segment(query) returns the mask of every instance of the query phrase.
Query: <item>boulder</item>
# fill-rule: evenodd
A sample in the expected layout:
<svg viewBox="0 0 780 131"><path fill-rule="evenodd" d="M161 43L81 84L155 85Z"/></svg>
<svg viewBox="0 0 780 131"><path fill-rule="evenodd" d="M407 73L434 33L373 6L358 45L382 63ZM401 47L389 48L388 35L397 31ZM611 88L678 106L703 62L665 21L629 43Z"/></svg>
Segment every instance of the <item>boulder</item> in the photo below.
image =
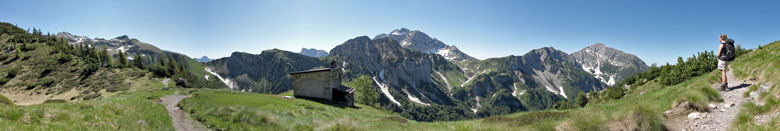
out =
<svg viewBox="0 0 780 131"><path fill-rule="evenodd" d="M693 120L702 118L706 117L707 113L695 112L688 114L687 118L688 116L688 118Z"/></svg>
<svg viewBox="0 0 780 131"><path fill-rule="evenodd" d="M186 79L182 78L178 78L177 80L176 78L176 85L178 86L187 87L188 84L186 83L188 83Z"/></svg>

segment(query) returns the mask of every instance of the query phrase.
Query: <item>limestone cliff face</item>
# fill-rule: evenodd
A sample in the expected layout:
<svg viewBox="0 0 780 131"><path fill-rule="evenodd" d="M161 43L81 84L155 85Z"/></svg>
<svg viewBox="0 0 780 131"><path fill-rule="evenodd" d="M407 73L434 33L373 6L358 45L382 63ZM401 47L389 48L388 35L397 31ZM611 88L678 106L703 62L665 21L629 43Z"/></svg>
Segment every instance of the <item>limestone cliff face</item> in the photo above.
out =
<svg viewBox="0 0 780 131"><path fill-rule="evenodd" d="M438 85L434 81L435 72L461 72L458 67L439 55L429 54L404 48L395 40L386 37L373 40L365 36L361 36L347 41L331 50L330 56L341 61L344 67L346 78L354 78L360 75L368 75L374 78L377 85L386 90L385 97L395 99L389 101L412 102L416 102L422 104L437 104L452 105L453 101L447 96L445 85Z"/></svg>
<svg viewBox="0 0 780 131"><path fill-rule="evenodd" d="M301 54L312 57L319 57L328 56L328 52L324 51L325 50L320 50L313 48L308 49L306 48L302 48L300 52Z"/></svg>

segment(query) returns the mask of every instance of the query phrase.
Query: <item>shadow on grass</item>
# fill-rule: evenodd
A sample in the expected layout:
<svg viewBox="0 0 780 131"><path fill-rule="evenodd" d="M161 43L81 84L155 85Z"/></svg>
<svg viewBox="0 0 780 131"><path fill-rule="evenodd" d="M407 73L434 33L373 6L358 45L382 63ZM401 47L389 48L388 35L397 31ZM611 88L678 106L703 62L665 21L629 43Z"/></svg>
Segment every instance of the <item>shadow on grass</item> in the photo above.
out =
<svg viewBox="0 0 780 131"><path fill-rule="evenodd" d="M324 99L320 98L306 97L302 97L298 96L300 97L294 97L297 99L301 99L308 100L316 102L323 104L329 105L334 107L343 108L351 108L360 109L360 107L354 106L349 106L346 104L341 102Z"/></svg>
<svg viewBox="0 0 780 131"><path fill-rule="evenodd" d="M742 88L748 87L752 85L753 84L746 84L744 83L736 86L730 87L729 86L728 91L730 91Z"/></svg>

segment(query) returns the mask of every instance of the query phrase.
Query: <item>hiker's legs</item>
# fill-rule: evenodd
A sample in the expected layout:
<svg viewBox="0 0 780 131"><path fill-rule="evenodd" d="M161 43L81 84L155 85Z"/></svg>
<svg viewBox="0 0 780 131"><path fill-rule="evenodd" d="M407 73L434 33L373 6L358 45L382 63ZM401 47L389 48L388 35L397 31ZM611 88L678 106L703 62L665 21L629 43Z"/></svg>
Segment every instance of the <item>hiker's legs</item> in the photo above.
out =
<svg viewBox="0 0 780 131"><path fill-rule="evenodd" d="M727 61L723 62L726 63L723 65L725 65L723 69L722 70L722 76L723 80L722 80L724 84L728 84L727 77L728 67L730 63Z"/></svg>
<svg viewBox="0 0 780 131"><path fill-rule="evenodd" d="M721 83L723 84L727 83L727 73L726 75L727 71L725 69L720 71L722 72Z"/></svg>
<svg viewBox="0 0 780 131"><path fill-rule="evenodd" d="M721 71L721 90L726 91L728 87L727 79L728 63L727 61L720 61L719 59L718 64L718 69L722 70Z"/></svg>

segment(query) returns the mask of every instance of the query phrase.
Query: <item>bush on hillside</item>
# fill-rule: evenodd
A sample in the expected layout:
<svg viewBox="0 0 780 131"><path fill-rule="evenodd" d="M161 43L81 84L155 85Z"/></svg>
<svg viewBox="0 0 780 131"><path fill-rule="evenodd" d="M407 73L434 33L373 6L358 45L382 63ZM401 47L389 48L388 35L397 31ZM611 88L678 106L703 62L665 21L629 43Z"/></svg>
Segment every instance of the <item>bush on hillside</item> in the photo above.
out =
<svg viewBox="0 0 780 131"><path fill-rule="evenodd" d="M363 75L345 84L346 85L356 89L356 92L355 97L357 102L360 103L370 106L374 106L377 102L378 98L378 91L371 80L368 76Z"/></svg>
<svg viewBox="0 0 780 131"><path fill-rule="evenodd" d="M623 119L623 123L628 130L651 131L664 130L663 118L660 113L656 113L647 106L639 105L630 110L627 115Z"/></svg>
<svg viewBox="0 0 780 131"><path fill-rule="evenodd" d="M618 83L618 85L630 85L633 87L637 87L643 85L647 82L654 79L658 78L659 82L664 85L673 85L687 80L694 77L706 74L717 68L717 60L716 56L713 51L704 51L696 54L691 57L684 59L682 57L678 57L676 65L667 64L659 67L653 66L646 72L638 73L636 75L629 77ZM744 54L750 50L738 49L738 53Z"/></svg>
<svg viewBox="0 0 780 131"><path fill-rule="evenodd" d="M576 98L575 99L575 105L581 107L583 107L587 105L588 103L588 99L583 92L579 92Z"/></svg>
<svg viewBox="0 0 780 131"><path fill-rule="evenodd" d="M57 54L57 60L60 64L68 62L72 60L72 59L71 55L63 54L64 53L61 53Z"/></svg>
<svg viewBox="0 0 780 131"><path fill-rule="evenodd" d="M6 78L13 78L17 76L21 70L22 68L19 66L13 66L15 67L8 68L4 71L8 71L7 72Z"/></svg>
<svg viewBox="0 0 780 131"><path fill-rule="evenodd" d="M9 105L14 105L12 101L6 97L2 95L0 95L0 104Z"/></svg>
<svg viewBox="0 0 780 131"><path fill-rule="evenodd" d="M606 96L606 98L613 99L619 99L625 95L626 89L625 89L622 87L610 87L605 90L604 93Z"/></svg>
<svg viewBox="0 0 780 131"><path fill-rule="evenodd" d="M8 78L0 78L0 85L3 85L9 81L11 80Z"/></svg>

